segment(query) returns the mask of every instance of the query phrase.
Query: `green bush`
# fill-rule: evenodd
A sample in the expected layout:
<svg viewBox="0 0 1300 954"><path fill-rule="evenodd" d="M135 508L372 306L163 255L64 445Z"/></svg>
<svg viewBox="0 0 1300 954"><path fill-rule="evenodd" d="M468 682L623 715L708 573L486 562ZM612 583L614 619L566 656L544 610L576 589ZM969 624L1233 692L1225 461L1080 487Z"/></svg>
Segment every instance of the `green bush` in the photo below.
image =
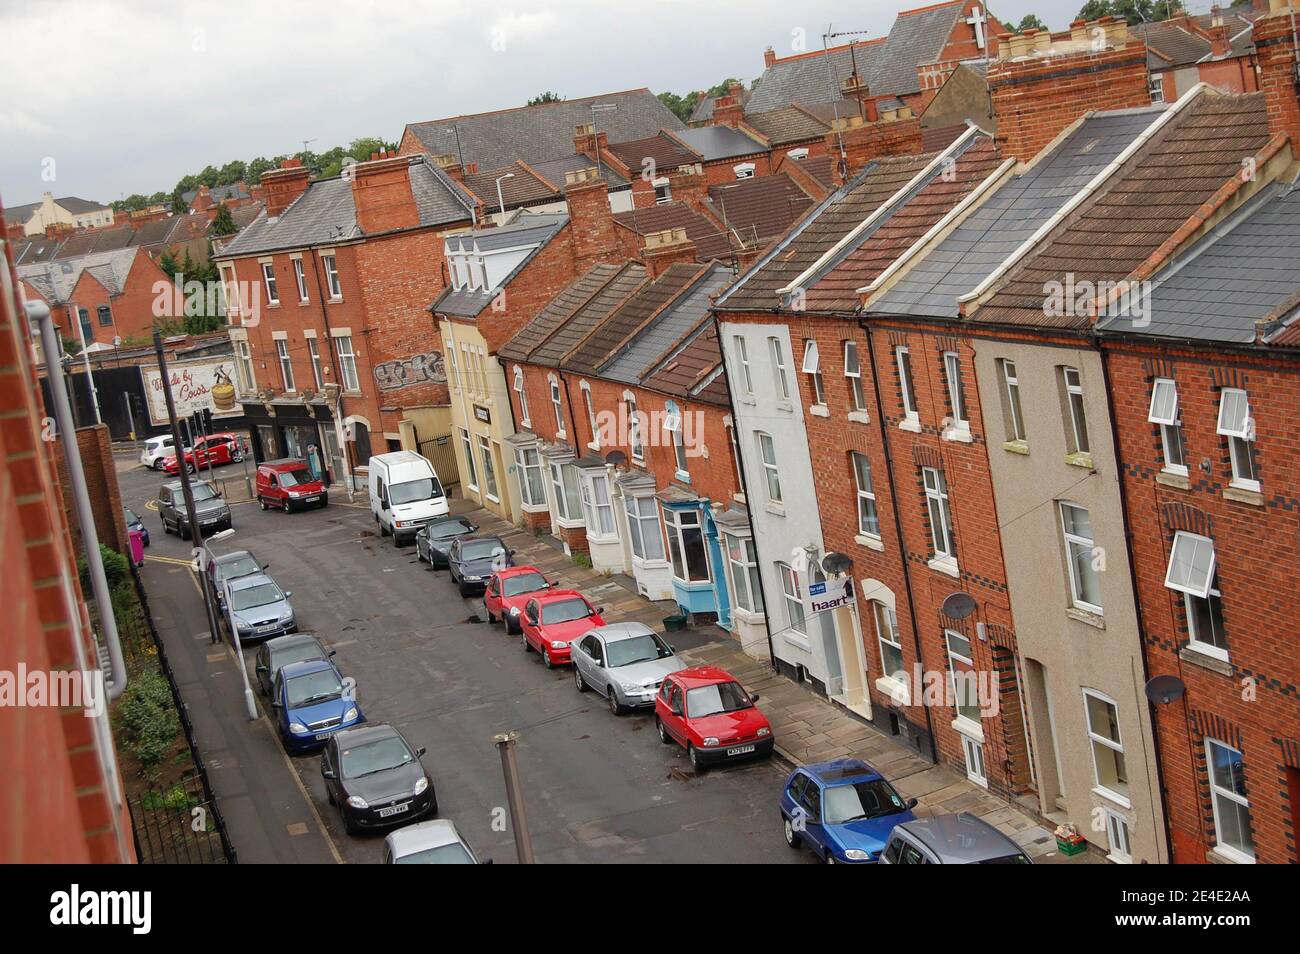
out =
<svg viewBox="0 0 1300 954"><path fill-rule="evenodd" d="M146 768L155 765L165 757L180 730L179 719L175 710L169 684L159 672L145 671L137 674L129 683L121 699L118 711L120 723L125 733L127 747Z"/></svg>
<svg viewBox="0 0 1300 954"><path fill-rule="evenodd" d="M107 582L110 592L122 584L131 580L130 568L127 558L120 553L101 543L99 548ZM93 595L87 562L84 556L78 556L77 564L83 592L89 597Z"/></svg>

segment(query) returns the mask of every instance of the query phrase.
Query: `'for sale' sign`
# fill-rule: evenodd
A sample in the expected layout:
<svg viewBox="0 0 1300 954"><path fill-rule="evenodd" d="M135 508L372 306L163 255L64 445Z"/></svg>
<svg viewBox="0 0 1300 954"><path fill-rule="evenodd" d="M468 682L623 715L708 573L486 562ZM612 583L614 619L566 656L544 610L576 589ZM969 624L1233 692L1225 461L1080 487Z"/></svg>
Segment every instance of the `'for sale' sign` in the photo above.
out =
<svg viewBox="0 0 1300 954"><path fill-rule="evenodd" d="M808 587L808 605L811 613L820 613L846 606L853 602L854 596L851 580L848 576L836 579L810 583Z"/></svg>

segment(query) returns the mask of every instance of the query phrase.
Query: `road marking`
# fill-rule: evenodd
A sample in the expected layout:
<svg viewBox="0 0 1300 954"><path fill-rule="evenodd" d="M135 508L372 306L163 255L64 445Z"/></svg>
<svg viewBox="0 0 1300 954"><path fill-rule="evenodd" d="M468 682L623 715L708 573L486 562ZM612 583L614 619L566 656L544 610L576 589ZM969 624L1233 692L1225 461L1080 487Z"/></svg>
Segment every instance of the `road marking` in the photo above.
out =
<svg viewBox="0 0 1300 954"><path fill-rule="evenodd" d="M171 557L150 555L146 555L145 559L148 561L183 566L190 569L193 569L193 561L189 560Z"/></svg>

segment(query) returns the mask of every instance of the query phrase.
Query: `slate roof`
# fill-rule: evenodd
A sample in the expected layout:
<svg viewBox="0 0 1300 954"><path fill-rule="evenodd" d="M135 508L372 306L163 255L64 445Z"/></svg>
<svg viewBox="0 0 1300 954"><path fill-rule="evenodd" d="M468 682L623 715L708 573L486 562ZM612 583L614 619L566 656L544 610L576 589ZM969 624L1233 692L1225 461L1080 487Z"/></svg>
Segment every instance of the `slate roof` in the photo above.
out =
<svg viewBox="0 0 1300 954"><path fill-rule="evenodd" d="M339 176L315 181L275 219L266 216L264 207L250 224L221 248L218 257L225 258L328 243L362 237L364 233L357 223L351 182ZM408 175L421 226L434 226L469 220L471 199L462 187L434 164L413 156Z"/></svg>
<svg viewBox="0 0 1300 954"><path fill-rule="evenodd" d="M823 201L815 212L806 216L796 229L762 257L718 303L719 309L769 311L777 308L780 303L775 292L795 279L832 247L853 228L860 224L927 165L934 156L917 156L881 158L870 163L849 183Z"/></svg>
<svg viewBox="0 0 1300 954"><path fill-rule="evenodd" d="M740 130L729 126L707 126L676 131L672 135L681 141L703 161L707 162L738 158L768 151L768 146Z"/></svg>
<svg viewBox="0 0 1300 954"><path fill-rule="evenodd" d="M866 307L867 314L957 318L958 297L972 290L1085 185L1128 146L1136 136L1156 119L1163 107L1155 107L1096 114L1086 119L1048 154L1042 155L1024 172L1004 184L968 216L947 237L920 259L893 286Z"/></svg>
<svg viewBox="0 0 1300 954"><path fill-rule="evenodd" d="M526 361L530 352L543 342L565 321L622 270L622 266L602 263L594 266L563 289L542 308L535 317L498 350L498 354L504 359L512 361Z"/></svg>
<svg viewBox="0 0 1300 954"><path fill-rule="evenodd" d="M918 64L932 62L938 59L948 38L956 25L964 4L963 0L957 2L900 12L891 28L882 55L875 59L868 78L871 95L904 95L917 93L920 89L916 68Z"/></svg>
<svg viewBox="0 0 1300 954"><path fill-rule="evenodd" d="M708 191L710 203L720 217L745 243L762 242L780 235L813 205L813 200L785 173L777 173L769 176L758 176L729 183L711 186Z"/></svg>
<svg viewBox="0 0 1300 954"><path fill-rule="evenodd" d="M466 164L477 163L480 168L499 168L519 159L533 163L572 155L575 126L592 121L592 104L615 105L616 109L598 113L598 125L610 141L623 142L655 135L661 129L680 130L686 126L646 88L556 102L452 117L408 124L407 128L431 155L461 155Z"/></svg>
<svg viewBox="0 0 1300 954"><path fill-rule="evenodd" d="M92 253L70 259L17 266L18 276L33 285L48 301L55 303L67 302L83 272L89 270L104 284L111 294L119 294L140 250L132 247Z"/></svg>
<svg viewBox="0 0 1300 954"><path fill-rule="evenodd" d="M729 396L715 322L706 319L696 327L680 347L674 349L647 372L643 380L643 386L685 399L697 400L725 407L729 406Z"/></svg>
<svg viewBox="0 0 1300 954"><path fill-rule="evenodd" d="M797 103L760 113L750 113L746 115L745 122L766 137L773 147L807 140L823 138L831 129L831 125Z"/></svg>
<svg viewBox="0 0 1300 954"><path fill-rule="evenodd" d="M634 173L640 173L645 159L652 159L657 169L665 173L686 164L695 162L701 157L670 136L658 132L655 136L625 142L611 143L607 148Z"/></svg>
<svg viewBox="0 0 1300 954"><path fill-rule="evenodd" d="M600 376L606 379L631 384L639 384L648 366L669 351L676 343L681 341L708 316L712 298L732 280L731 270L726 265L714 264L683 293L629 341L620 347L617 354L598 369Z"/></svg>
<svg viewBox="0 0 1300 954"><path fill-rule="evenodd" d="M1131 33L1146 42L1148 48L1161 54L1167 65L1176 67L1193 64L1209 56L1213 50L1210 41L1178 24L1162 21L1151 23L1136 23L1128 25Z"/></svg>
<svg viewBox="0 0 1300 954"><path fill-rule="evenodd" d="M87 200L73 196L54 199L55 204L61 207L71 214L82 214L94 211L104 210L109 207L93 200ZM41 206L43 202L35 202L6 208L4 212L5 220L10 224L25 224Z"/></svg>
<svg viewBox="0 0 1300 954"><path fill-rule="evenodd" d="M448 286L427 309L436 314L473 318L489 305L499 290L506 287L568 223L568 216L563 214L526 215L507 225L494 228L482 228L449 236L444 240L448 247L455 250L469 250L476 247L483 251L530 245L535 246L507 277L491 289L457 288Z"/></svg>
<svg viewBox="0 0 1300 954"><path fill-rule="evenodd" d="M130 226L112 226L112 227L76 232L66 237L58 253L58 258L72 258L92 253L124 248L131 245L135 232Z"/></svg>
<svg viewBox="0 0 1300 954"><path fill-rule="evenodd" d="M594 295L555 329L544 341L530 352L528 359L530 363L555 367L594 329L649 282L647 270L638 262L628 262Z"/></svg>
<svg viewBox="0 0 1300 954"><path fill-rule="evenodd" d="M690 124L706 123L713 118L715 102L716 97L704 96L697 101L689 120ZM740 102L742 109L746 107L752 95L752 91L743 85L740 94Z"/></svg>
<svg viewBox="0 0 1300 954"><path fill-rule="evenodd" d="M245 184L239 182L210 188L210 194L215 204L229 199L243 199L248 198L250 194ZM182 192L182 199L187 205L192 204L199 193L198 189Z"/></svg>
<svg viewBox="0 0 1300 954"><path fill-rule="evenodd" d="M1247 345L1257 340L1257 322L1278 311L1283 318L1294 316L1296 291L1300 290L1300 189L1293 183L1273 183L1154 276L1151 296L1148 300L1149 324L1134 330L1130 318L1103 318L1097 330ZM1292 320L1289 326L1271 329L1270 343L1300 346L1300 325Z"/></svg>
<svg viewBox="0 0 1300 954"><path fill-rule="evenodd" d="M1100 194L1075 212L1007 275L994 293L972 315L977 320L1004 323L1085 327L1091 322L1087 315L1044 316L1044 285L1051 281L1063 282L1067 272L1075 275L1075 281L1123 280L1240 170L1242 159L1257 154L1270 138L1263 94L1226 95L1207 88L1125 163Z"/></svg>
<svg viewBox="0 0 1300 954"><path fill-rule="evenodd" d="M705 262L714 259L731 259L731 243L715 222L683 201L673 201L660 205L621 212L614 215L615 224L641 235L673 228L684 229L689 239L695 243L697 250L697 261Z"/></svg>

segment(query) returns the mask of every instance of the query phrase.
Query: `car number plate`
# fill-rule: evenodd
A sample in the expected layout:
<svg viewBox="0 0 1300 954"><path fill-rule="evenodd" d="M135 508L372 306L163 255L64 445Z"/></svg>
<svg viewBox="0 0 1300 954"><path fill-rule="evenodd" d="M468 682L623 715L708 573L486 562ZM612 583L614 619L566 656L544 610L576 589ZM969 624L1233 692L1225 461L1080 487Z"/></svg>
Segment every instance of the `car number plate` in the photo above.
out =
<svg viewBox="0 0 1300 954"><path fill-rule="evenodd" d="M410 806L410 802L406 802L378 810L379 817L388 817L408 811Z"/></svg>
<svg viewBox="0 0 1300 954"><path fill-rule="evenodd" d="M320 498L317 496L313 496L305 498L305 502L310 503L318 502Z"/></svg>
<svg viewBox="0 0 1300 954"><path fill-rule="evenodd" d="M727 749L727 756L734 756L752 753L755 751L755 744L748 744Z"/></svg>
<svg viewBox="0 0 1300 954"><path fill-rule="evenodd" d="M318 741L323 741L329 739L331 733L327 732L317 733L314 738Z"/></svg>

